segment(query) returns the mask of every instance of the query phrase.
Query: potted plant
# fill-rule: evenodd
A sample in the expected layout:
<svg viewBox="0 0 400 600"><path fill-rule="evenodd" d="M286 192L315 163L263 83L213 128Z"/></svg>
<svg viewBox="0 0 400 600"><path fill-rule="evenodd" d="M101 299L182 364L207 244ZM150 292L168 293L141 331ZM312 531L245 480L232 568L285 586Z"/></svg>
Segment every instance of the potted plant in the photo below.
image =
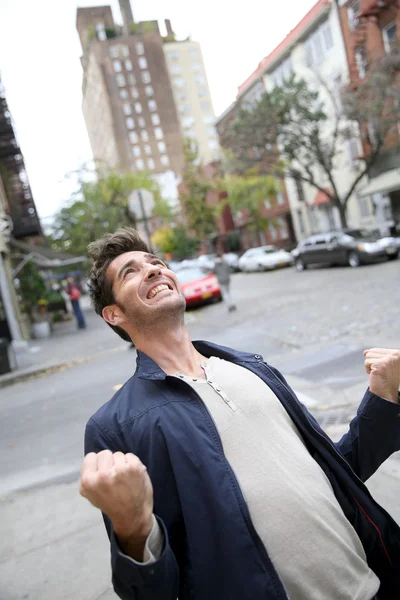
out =
<svg viewBox="0 0 400 600"><path fill-rule="evenodd" d="M51 319L51 315L48 311L48 291L45 283L37 268L32 261L28 261L20 272L19 277L19 291L23 310L29 315L32 326L32 335L36 338L44 338L49 337L51 330L50 323Z"/></svg>

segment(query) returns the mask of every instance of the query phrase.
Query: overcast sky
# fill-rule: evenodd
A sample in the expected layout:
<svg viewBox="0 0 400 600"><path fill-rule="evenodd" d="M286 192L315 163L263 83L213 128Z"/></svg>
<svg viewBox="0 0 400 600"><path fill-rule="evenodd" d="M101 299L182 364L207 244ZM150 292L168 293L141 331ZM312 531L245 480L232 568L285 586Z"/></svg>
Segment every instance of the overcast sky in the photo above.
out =
<svg viewBox="0 0 400 600"><path fill-rule="evenodd" d="M37 208L41 217L51 216L68 198L73 186L72 180L64 177L92 157L81 109L81 83L82 75L80 63L81 47L75 27L76 7L111 4L116 20L120 21L117 0L13 0L0 0L0 70L25 162ZM227 0L203 0L197 3L184 0L131 0L135 19L140 20L170 18L178 38L190 36L201 44L216 115L220 114L234 100L238 86L248 77L258 64L287 34L313 5L316 0L247 0L236 4Z"/></svg>

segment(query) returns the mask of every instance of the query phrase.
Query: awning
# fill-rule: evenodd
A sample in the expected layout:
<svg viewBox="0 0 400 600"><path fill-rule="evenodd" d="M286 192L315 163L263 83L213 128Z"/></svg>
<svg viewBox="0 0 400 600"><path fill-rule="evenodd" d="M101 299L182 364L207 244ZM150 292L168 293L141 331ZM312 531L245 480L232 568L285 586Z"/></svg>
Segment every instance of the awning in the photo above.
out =
<svg viewBox="0 0 400 600"><path fill-rule="evenodd" d="M331 190L327 188L326 193L321 190L318 190L316 194L313 202L313 206L317 206L328 203L331 201L331 197L326 194L332 194Z"/></svg>
<svg viewBox="0 0 400 600"><path fill-rule="evenodd" d="M393 169L383 173L372 179L365 187L358 191L358 196L363 197L370 196L376 193L389 193L395 190L400 189L400 170L399 168Z"/></svg>
<svg viewBox="0 0 400 600"><path fill-rule="evenodd" d="M14 278L28 261L31 261L42 269L50 269L58 267L65 267L83 263L86 261L86 257L82 256L77 257L66 253L58 252L46 247L30 244L11 238L10 245L13 251L12 257L20 260L19 264L14 268L13 274Z"/></svg>

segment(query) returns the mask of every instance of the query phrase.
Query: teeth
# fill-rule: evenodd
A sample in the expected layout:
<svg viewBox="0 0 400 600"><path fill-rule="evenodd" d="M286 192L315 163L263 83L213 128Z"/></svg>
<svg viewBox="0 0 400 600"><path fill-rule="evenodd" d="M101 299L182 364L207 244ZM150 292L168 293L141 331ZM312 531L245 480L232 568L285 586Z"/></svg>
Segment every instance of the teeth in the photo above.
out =
<svg viewBox="0 0 400 600"><path fill-rule="evenodd" d="M156 296L160 291L167 290L169 289L168 285L164 284L160 284L160 285L153 289L151 292L149 297L152 298Z"/></svg>

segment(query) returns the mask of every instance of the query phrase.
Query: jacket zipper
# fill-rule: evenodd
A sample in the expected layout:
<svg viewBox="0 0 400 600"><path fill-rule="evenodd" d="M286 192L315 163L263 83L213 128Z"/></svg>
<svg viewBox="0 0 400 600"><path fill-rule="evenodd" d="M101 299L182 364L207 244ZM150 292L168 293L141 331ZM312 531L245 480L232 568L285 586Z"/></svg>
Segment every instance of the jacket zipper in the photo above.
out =
<svg viewBox="0 0 400 600"><path fill-rule="evenodd" d="M242 491L236 476L229 462L226 458L224 453L221 439L217 428L213 418L210 412L198 393L185 381L179 380L180 381L190 388L191 392L199 400L200 404L207 414L210 422L213 428L218 445L224 461L227 466L232 477L236 485L236 489L239 495L241 502L239 503L243 517L253 540L256 535L260 539L251 520L250 514ZM275 600L289 600L279 576L266 550L265 552L269 559L273 572L280 584L282 590L278 590L279 594ZM260 555L262 564L263 564L260 550L258 549L256 544L256 549Z"/></svg>
<svg viewBox="0 0 400 600"><path fill-rule="evenodd" d="M314 426L311 422L307 420L308 424L324 443L329 443L331 450L332 448L343 466L350 471L355 478L360 482L363 487L365 487L365 485L347 462L340 454L332 442L329 442ZM352 495L357 505L367 519L379 534L379 538L385 554L391 566L392 566L392 562L390 556L383 540L382 535L378 527L371 518ZM288 392L290 401L295 410L297 411L297 404L292 402L292 393L285 383L281 381L269 366L260 360L256 361L269 371L278 383L281 386Z"/></svg>

